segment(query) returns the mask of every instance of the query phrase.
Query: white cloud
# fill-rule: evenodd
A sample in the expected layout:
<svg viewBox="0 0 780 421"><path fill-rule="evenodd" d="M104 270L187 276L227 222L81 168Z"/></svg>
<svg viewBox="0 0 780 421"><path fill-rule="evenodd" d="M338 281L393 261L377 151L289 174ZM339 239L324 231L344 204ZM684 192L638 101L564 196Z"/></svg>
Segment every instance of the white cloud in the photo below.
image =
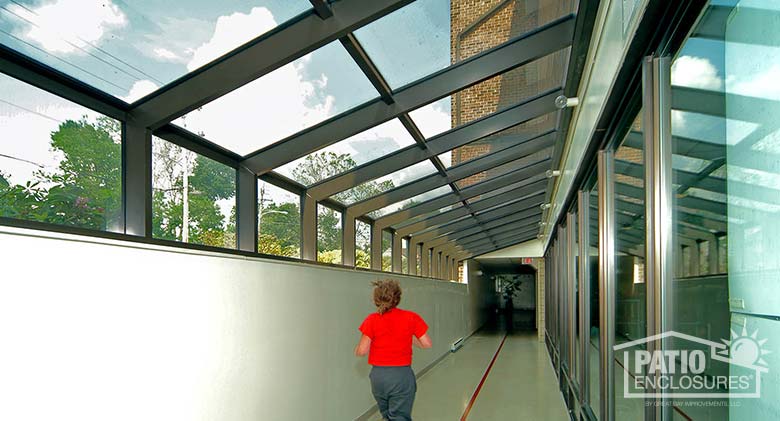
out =
<svg viewBox="0 0 780 421"><path fill-rule="evenodd" d="M249 14L236 13L218 18L211 39L201 46L196 48L191 61L187 64L188 70L192 71L231 51L237 47L265 32L277 26L276 22L272 14L266 7L254 7Z"/></svg>
<svg viewBox="0 0 780 421"><path fill-rule="evenodd" d="M164 61L181 62L185 60L184 58L180 56L166 48L160 47L156 47L158 48L154 48L153 52L157 58L164 60Z"/></svg>
<svg viewBox="0 0 780 421"><path fill-rule="evenodd" d="M442 99L410 112L410 116L425 137L428 138L436 135L451 129L450 97L446 97Z"/></svg>
<svg viewBox="0 0 780 421"><path fill-rule="evenodd" d="M780 71L780 64L774 64L764 71L756 74L748 74L743 77L730 76L727 81L727 91L732 94L764 98L777 101L780 101Z"/></svg>
<svg viewBox="0 0 780 421"><path fill-rule="evenodd" d="M327 78L321 76L313 80L306 80L304 68L310 61L305 57L280 68L188 114L185 118L176 120L175 124L184 125L194 133L204 133L207 138L237 153L246 154L323 120L333 113L334 97L322 95L322 91L327 85ZM241 44L246 40L276 25L270 12L263 8L255 8L248 14L236 13L219 18L212 38L194 51L193 57L186 67L191 70L195 69Z"/></svg>
<svg viewBox="0 0 780 421"><path fill-rule="evenodd" d="M722 89L723 83L722 79L717 75L717 70L713 64L708 60L704 58L689 56L681 56L676 60L672 66L672 84L676 86L683 86L702 89L713 90L718 90Z"/></svg>
<svg viewBox="0 0 780 421"><path fill-rule="evenodd" d="M140 80L135 82L130 89L128 95L123 98L126 102L131 103L139 99L152 92L156 91L160 87L155 83L148 80Z"/></svg>
<svg viewBox="0 0 780 421"><path fill-rule="evenodd" d="M55 0L54 2L33 8L26 8L16 5L8 6L11 11L30 23L23 32L24 37L35 42L49 52L58 53L78 53L89 44L98 44L107 32L127 25L127 19L120 9L109 0Z"/></svg>

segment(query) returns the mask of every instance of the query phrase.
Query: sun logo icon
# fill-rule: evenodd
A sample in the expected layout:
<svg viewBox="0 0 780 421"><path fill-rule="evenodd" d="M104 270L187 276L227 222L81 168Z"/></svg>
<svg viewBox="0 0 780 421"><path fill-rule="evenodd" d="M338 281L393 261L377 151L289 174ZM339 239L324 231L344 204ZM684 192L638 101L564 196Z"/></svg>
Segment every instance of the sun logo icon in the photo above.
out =
<svg viewBox="0 0 780 421"><path fill-rule="evenodd" d="M737 334L734 330L731 330L731 336L730 340L720 339L729 347L717 353L729 358L731 362L744 367L755 368L761 367L765 368L769 365L762 357L772 352L763 348L763 345L769 340L765 339L758 340L758 329L749 335L744 325L741 334Z"/></svg>

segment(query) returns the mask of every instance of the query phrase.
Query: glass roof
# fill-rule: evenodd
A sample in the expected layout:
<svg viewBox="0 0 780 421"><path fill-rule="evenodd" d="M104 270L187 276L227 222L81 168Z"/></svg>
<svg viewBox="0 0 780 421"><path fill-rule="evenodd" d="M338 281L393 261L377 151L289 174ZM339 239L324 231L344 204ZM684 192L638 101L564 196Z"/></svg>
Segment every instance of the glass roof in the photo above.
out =
<svg viewBox="0 0 780 421"><path fill-rule="evenodd" d="M407 146L415 144L414 140L399 120L394 119L313 153L284 165L276 169L277 172L306 185L311 184L312 180L300 174L296 169L307 160L311 160L316 156L325 153L332 153L344 157L345 164L343 170L329 176L337 175L357 166L371 161Z"/></svg>
<svg viewBox="0 0 780 421"><path fill-rule="evenodd" d="M440 209L421 215L416 216L399 223L391 226L393 229L397 229L408 226L421 221L438 215L445 212L462 207L463 205L460 201L458 203L444 207ZM451 223L472 217L470 215L466 215L455 219L447 223ZM427 230L428 228L424 229Z"/></svg>
<svg viewBox="0 0 780 421"><path fill-rule="evenodd" d="M415 205L428 200L433 199L452 192L450 185L445 185L397 203L392 204L370 213L368 214L373 218L377 218Z"/></svg>
<svg viewBox="0 0 780 421"><path fill-rule="evenodd" d="M477 203L482 200L499 195L523 186L531 184L538 181L546 178L546 174L540 174L518 182L516 182L501 188L493 190L485 194L478 196L473 197L467 200L467 204L472 204Z"/></svg>
<svg viewBox="0 0 780 421"><path fill-rule="evenodd" d="M409 183L423 177L438 171L430 161L425 160L374 180L363 183L348 190L331 197L347 205L376 196L384 192Z"/></svg>
<svg viewBox="0 0 780 421"><path fill-rule="evenodd" d="M541 151L525 157L508 162L490 169L456 181L456 185L460 188L464 188L474 184L490 180L495 178L526 167L536 162L549 158L552 154L553 148L549 147Z"/></svg>
<svg viewBox="0 0 780 421"><path fill-rule="evenodd" d="M311 3L305 0L239 0L168 2L156 0L48 1L14 0L0 5L0 43L126 102L132 102L190 72L197 69L299 14L311 9Z"/></svg>
<svg viewBox="0 0 780 421"><path fill-rule="evenodd" d="M452 166L465 163L488 154L497 152L517 144L521 138L526 138L546 132L555 129L557 121L557 113L550 113L521 124L509 128L487 137L475 141L454 150L450 152L451 156L450 163L444 165L448 168Z"/></svg>
<svg viewBox="0 0 780 421"><path fill-rule="evenodd" d="M462 125L515 105L536 95L563 86L564 79L565 62L568 56L568 47L527 64L491 78L410 112L409 115L427 139ZM457 112L457 110L468 110L468 112Z"/></svg>
<svg viewBox="0 0 780 421"><path fill-rule="evenodd" d="M174 121L178 125L238 154L245 155L267 146L378 96L376 90L339 42L334 41L305 56L229 93Z"/></svg>
<svg viewBox="0 0 780 421"><path fill-rule="evenodd" d="M548 2L509 1L491 13L493 5L486 2L472 8L451 7L449 0L419 0L360 29L354 33L391 88L395 89L447 67L451 64L478 54L574 11L575 0ZM494 31L497 26L503 27L500 33L489 32L491 36L483 36L488 31ZM512 25L501 24L511 19Z"/></svg>

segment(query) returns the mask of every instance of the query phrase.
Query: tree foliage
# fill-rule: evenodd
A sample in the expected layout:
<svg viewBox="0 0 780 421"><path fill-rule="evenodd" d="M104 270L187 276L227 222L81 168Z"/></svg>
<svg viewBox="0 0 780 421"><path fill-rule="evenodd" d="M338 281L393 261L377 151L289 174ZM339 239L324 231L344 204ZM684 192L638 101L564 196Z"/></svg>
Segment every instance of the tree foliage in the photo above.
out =
<svg viewBox="0 0 780 421"><path fill-rule="evenodd" d="M33 179L22 184L11 184L8 176L4 175L0 184L0 216L101 230L114 229L121 209L121 134L119 122L106 117L100 117L92 124L85 117L78 121L70 120L61 123L57 130L51 133L50 146L53 153L60 154L63 158L54 170L38 170L33 175Z"/></svg>

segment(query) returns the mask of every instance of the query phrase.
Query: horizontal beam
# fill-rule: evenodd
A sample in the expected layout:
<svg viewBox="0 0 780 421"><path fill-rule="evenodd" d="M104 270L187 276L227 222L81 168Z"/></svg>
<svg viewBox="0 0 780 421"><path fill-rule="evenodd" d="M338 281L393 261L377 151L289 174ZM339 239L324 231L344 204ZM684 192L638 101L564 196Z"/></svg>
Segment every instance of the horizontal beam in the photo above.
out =
<svg viewBox="0 0 780 421"><path fill-rule="evenodd" d="M499 195L473 202L470 206L469 210L472 212L478 212L494 208L502 204L513 203L516 199L534 197L545 193L546 184L546 180L540 180L540 181L524 186L518 188L504 194ZM411 224L405 224L394 228L399 229ZM419 222L423 222L431 218L427 218ZM445 229L448 227L443 227L441 228Z"/></svg>
<svg viewBox="0 0 780 421"><path fill-rule="evenodd" d="M522 220L529 217L537 217L536 209L532 208L525 211L487 221L481 224L473 218L466 219L462 221L453 222L452 225L446 224L411 237L417 242L421 242L432 241L436 239L444 237L449 238L459 238L479 232Z"/></svg>
<svg viewBox="0 0 780 421"><path fill-rule="evenodd" d="M478 140L552 112L556 110L554 102L555 98L561 94L562 90L556 89L534 97L507 109L453 129L429 139L424 146L418 145L411 145L378 159L354 168L349 171L321 181L309 187L309 193L316 198L327 197L360 184L394 172ZM537 134L520 134L514 141L519 144L538 136Z"/></svg>
<svg viewBox="0 0 780 421"><path fill-rule="evenodd" d="M334 18L323 19L313 11L306 13L243 45L203 67L188 74L133 104L132 114L137 123L147 127L156 128L275 70L325 45L342 37L368 23L409 4L413 0L341 0L330 5Z"/></svg>
<svg viewBox="0 0 780 421"><path fill-rule="evenodd" d="M458 91L567 47L571 43L574 25L574 15L568 15L515 38L488 51L455 64L428 77L397 90L393 95L395 101L392 105L379 100L369 102L247 156L245 165L258 174L263 173L375 126Z"/></svg>
<svg viewBox="0 0 780 421"><path fill-rule="evenodd" d="M544 193L539 193L532 196L509 202L503 205L480 212L473 214L480 222L493 219L515 213L538 207L544 201ZM409 235L416 236L430 228L449 223L455 223L460 222L453 219L472 214L466 207L460 207L437 215L427 219L396 229L396 232L402 235Z"/></svg>
<svg viewBox="0 0 780 421"><path fill-rule="evenodd" d="M127 121L128 105L117 99L53 68L36 61L4 45L0 45L0 72L51 93L120 121Z"/></svg>
<svg viewBox="0 0 780 421"><path fill-rule="evenodd" d="M536 214L529 217L519 219L509 222L491 224L492 228L477 226L461 231L444 235L424 242L430 246L434 247L448 242L467 243L477 239L486 238L495 238L504 232L525 230L526 228L531 227L538 229L539 216L542 212L537 210ZM499 233L494 230L501 230Z"/></svg>
<svg viewBox="0 0 780 421"><path fill-rule="evenodd" d="M473 185L461 190L461 194L464 199L472 198L504 187L527 179L539 175L538 170L546 167L535 164L490 180ZM407 220L393 225L393 229L400 229L413 223ZM470 205L480 210L484 209L482 202L488 198L477 201ZM540 184L533 182L533 187L529 187L527 191L535 191ZM387 221L388 220L377 220L377 225L385 225ZM419 205L425 205L427 202L425 202ZM422 214L431 213L432 212L426 212ZM435 199L428 202L434 202Z"/></svg>
<svg viewBox="0 0 780 421"><path fill-rule="evenodd" d="M522 160L542 151L551 149L555 139L552 133L527 142L512 148L512 152L485 155L460 165L450 168L447 172L447 177L440 174L433 174L387 191L381 194L353 204L350 207L355 214L365 214L416 196L457 181L492 169L499 165ZM518 161L518 165L523 165L522 169L526 169L524 176L528 177L538 175L538 172L532 172L526 168L537 162L548 161L549 157L545 157L526 164ZM496 177L516 178L511 175L518 170L495 176ZM549 164L544 164L534 167L543 172L549 168ZM546 167L543 171L540 167Z"/></svg>

